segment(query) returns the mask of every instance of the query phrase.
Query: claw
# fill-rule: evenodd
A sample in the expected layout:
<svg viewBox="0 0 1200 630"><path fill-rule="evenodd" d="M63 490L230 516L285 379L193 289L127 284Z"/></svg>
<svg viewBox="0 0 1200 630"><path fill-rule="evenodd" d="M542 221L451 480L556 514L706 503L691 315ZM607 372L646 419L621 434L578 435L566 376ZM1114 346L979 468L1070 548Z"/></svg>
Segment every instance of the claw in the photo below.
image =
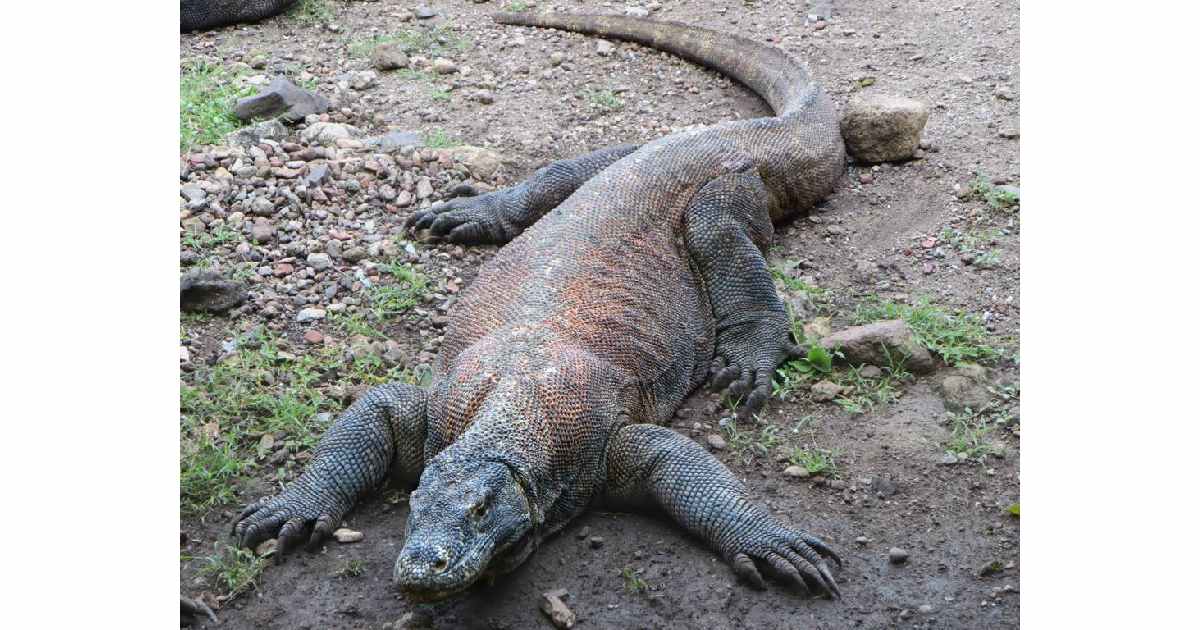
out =
<svg viewBox="0 0 1200 630"><path fill-rule="evenodd" d="M811 535L802 533L801 538L805 544L814 549L821 555L834 561L841 570L843 564L839 555L835 552L823 541Z"/></svg>
<svg viewBox="0 0 1200 630"><path fill-rule="evenodd" d="M780 578L785 578L800 588L806 597L812 596L812 592L802 574L792 563L776 554L767 554L766 560L769 565Z"/></svg>
<svg viewBox="0 0 1200 630"><path fill-rule="evenodd" d="M736 574L749 582L756 588L761 590L767 587L761 575L755 566L753 560L747 555L743 553L738 553L732 558L731 565Z"/></svg>

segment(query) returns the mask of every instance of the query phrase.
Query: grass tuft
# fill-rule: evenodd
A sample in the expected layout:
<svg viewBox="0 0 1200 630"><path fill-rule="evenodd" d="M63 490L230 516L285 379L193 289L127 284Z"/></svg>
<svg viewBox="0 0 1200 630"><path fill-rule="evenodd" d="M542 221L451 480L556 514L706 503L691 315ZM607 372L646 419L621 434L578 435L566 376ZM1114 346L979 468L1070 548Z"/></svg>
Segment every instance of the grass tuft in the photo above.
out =
<svg viewBox="0 0 1200 630"><path fill-rule="evenodd" d="M890 319L902 319L910 326L919 342L931 351L937 353L947 364L954 365L965 362L984 362L998 359L1003 351L989 344L989 335L979 317L960 311L949 312L933 305L925 298L919 299L915 305L896 304L873 297L858 306L854 315L855 322L861 324Z"/></svg>
<svg viewBox="0 0 1200 630"><path fill-rule="evenodd" d="M206 62L188 63L180 72L180 152L187 152L197 145L218 144L229 134L241 126L241 122L233 115L233 107L237 99L254 93L252 86L241 85L237 80L240 75L224 68L220 65Z"/></svg>
<svg viewBox="0 0 1200 630"><path fill-rule="evenodd" d="M251 550L236 548L225 544L224 548L219 548L216 554L205 558L205 562L199 571L199 575L215 587L224 591L227 601L232 599L254 587L266 564L265 559L257 557Z"/></svg>

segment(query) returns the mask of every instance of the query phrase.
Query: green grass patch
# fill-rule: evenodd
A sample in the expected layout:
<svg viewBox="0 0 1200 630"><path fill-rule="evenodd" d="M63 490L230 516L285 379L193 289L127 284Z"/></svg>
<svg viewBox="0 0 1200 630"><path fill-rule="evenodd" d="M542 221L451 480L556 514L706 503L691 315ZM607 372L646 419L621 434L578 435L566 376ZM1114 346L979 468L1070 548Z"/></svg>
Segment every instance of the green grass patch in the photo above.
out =
<svg viewBox="0 0 1200 630"><path fill-rule="evenodd" d="M741 428L735 419L731 417L723 421L722 431L731 450L743 464L748 464L760 457L768 457L773 450L784 442L784 436L780 434L778 427L769 424L761 426L758 430Z"/></svg>
<svg viewBox="0 0 1200 630"><path fill-rule="evenodd" d="M334 14L330 0L300 0L287 14L289 17L302 24L309 25L315 25L328 23L334 18Z"/></svg>
<svg viewBox="0 0 1200 630"><path fill-rule="evenodd" d="M506 6L505 4L505 9L510 12L522 12L526 11L530 8L528 3L520 1L515 1L513 2L509 2Z"/></svg>
<svg viewBox="0 0 1200 630"><path fill-rule="evenodd" d="M266 560L258 557L250 550L237 548L228 545L218 546L217 553L206 558L198 573L214 587L221 590L230 600L254 587L266 564Z"/></svg>
<svg viewBox="0 0 1200 630"><path fill-rule="evenodd" d="M444 129L438 128L424 134L424 141L426 146L430 148L446 148L461 145L461 141L451 136Z"/></svg>
<svg viewBox="0 0 1200 630"><path fill-rule="evenodd" d="M919 343L941 356L947 364L954 365L964 362L985 362L994 360L1002 356L1002 351L991 345L989 335L980 318L960 310L948 311L931 304L927 298L918 299L914 305L899 304L872 297L860 304L854 315L855 322L861 324L884 320L901 319L908 323Z"/></svg>
<svg viewBox="0 0 1200 630"><path fill-rule="evenodd" d="M587 93L587 101L593 108L598 109L604 112L613 112L618 111L624 108L624 101L615 93L611 90L594 90Z"/></svg>
<svg viewBox="0 0 1200 630"><path fill-rule="evenodd" d="M368 290L371 311L376 321L381 321L404 313L421 303L429 289L429 279L409 263L392 262L383 268L384 272L392 277L394 283L375 285Z"/></svg>
<svg viewBox="0 0 1200 630"><path fill-rule="evenodd" d="M999 265L999 251L992 246L996 244L1001 232L997 228L986 231L972 230L964 231L947 227L939 235L939 239L953 247L959 254L970 259L974 266L982 268L990 268Z"/></svg>
<svg viewBox="0 0 1200 630"><path fill-rule="evenodd" d="M236 243L242 241L242 234L238 231L224 225L220 225L210 230L185 232L181 240L182 245L196 250L202 254L222 246Z"/></svg>
<svg viewBox="0 0 1200 630"><path fill-rule="evenodd" d="M362 576L365 572L366 566L364 561L360 559L349 559L341 564L339 568L333 575L335 577L345 577L352 578Z"/></svg>
<svg viewBox="0 0 1200 630"><path fill-rule="evenodd" d="M350 54L357 57L368 57L377 45L387 43L397 44L406 54L438 55L443 56L463 51L470 47L470 40L445 26L433 26L435 27L411 29L354 40L347 45Z"/></svg>
<svg viewBox="0 0 1200 630"><path fill-rule="evenodd" d="M1005 209L1010 208L1018 204L1019 198L1013 193L998 187L990 183L986 177L978 176L970 183L970 191L975 198L983 200L991 207L995 209Z"/></svg>
<svg viewBox="0 0 1200 630"><path fill-rule="evenodd" d="M806 447L794 446L786 452L788 462L793 465L797 465L806 469L810 475L824 475L828 477L835 477L839 475L837 460L841 453L835 449L823 449L812 446Z"/></svg>
<svg viewBox="0 0 1200 630"><path fill-rule="evenodd" d="M1001 450L989 437L995 429L997 425L991 421L985 413L977 413L969 408L960 413L948 414L948 420L951 433L949 440L945 443L946 450L960 459L965 459L977 461L982 460L985 456L1001 452Z"/></svg>
<svg viewBox="0 0 1200 630"><path fill-rule="evenodd" d="M238 80L239 74L228 70L220 65L206 62L189 63L181 69L180 82L180 152L186 152L198 145L221 143L225 137L243 124L232 114L236 99L254 94L254 87L240 84Z"/></svg>

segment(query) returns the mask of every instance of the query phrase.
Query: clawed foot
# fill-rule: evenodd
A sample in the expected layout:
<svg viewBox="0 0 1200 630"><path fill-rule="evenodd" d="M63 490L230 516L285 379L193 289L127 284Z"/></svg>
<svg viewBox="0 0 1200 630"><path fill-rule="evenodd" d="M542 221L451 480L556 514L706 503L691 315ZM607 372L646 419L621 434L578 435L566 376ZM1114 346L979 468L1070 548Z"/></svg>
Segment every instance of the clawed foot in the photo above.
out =
<svg viewBox="0 0 1200 630"><path fill-rule="evenodd" d="M730 563L735 573L759 589L765 588L765 583L759 568L776 578L796 586L806 595L826 593L836 600L842 596L825 559L830 559L841 569L842 563L838 555L821 540L803 532L792 530L776 523L772 520L766 527L741 538L747 542L738 546L731 556Z"/></svg>
<svg viewBox="0 0 1200 630"><path fill-rule="evenodd" d="M752 414L758 412L770 397L773 377L777 367L785 361L805 355L803 348L789 342L786 327L780 330L773 330L778 326L764 325L758 327L749 334L735 337L734 342L718 343L717 354L710 368L710 389L716 392L726 389L726 395L739 403Z"/></svg>
<svg viewBox="0 0 1200 630"><path fill-rule="evenodd" d="M254 549L259 543L272 538L278 538L277 558L307 541L307 548L314 548L337 528L346 510L333 501L323 500L292 485L279 496L265 497L245 508L235 522L232 533L238 546Z"/></svg>
<svg viewBox="0 0 1200 630"><path fill-rule="evenodd" d="M511 194L507 189L479 195L473 188L463 185L452 191L460 196L444 203L415 213L406 219L405 226L413 230L429 230L432 236L454 243L463 244L490 243L505 243L520 233L520 228L508 221L513 209Z"/></svg>

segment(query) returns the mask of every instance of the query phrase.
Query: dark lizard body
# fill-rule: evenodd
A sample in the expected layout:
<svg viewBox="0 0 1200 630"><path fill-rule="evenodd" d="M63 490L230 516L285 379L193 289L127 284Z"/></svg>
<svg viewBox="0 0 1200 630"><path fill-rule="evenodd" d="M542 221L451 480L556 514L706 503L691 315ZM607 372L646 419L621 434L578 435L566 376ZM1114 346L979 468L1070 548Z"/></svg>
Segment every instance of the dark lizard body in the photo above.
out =
<svg viewBox="0 0 1200 630"><path fill-rule="evenodd" d="M800 350L789 339L789 324L762 255L772 236L772 225L814 205L831 190L844 168L844 151L831 101L784 52L741 38L681 25L614 17L501 15L500 22L558 27L638 41L703 63L741 80L770 102L778 117L732 122L674 135L638 147L622 146L551 164L517 187L453 202L411 216L410 223L456 242L509 242L486 265L453 310L429 391L397 384L377 388L355 403L330 429L305 474L278 496L247 507L234 529L244 545L278 534L284 551L311 533L312 543L329 533L358 499L389 475L418 487L412 495L406 542L394 570L401 588L417 599L436 599L463 590L485 573L515 569L542 540L598 501L617 508L658 508L718 550L738 574L761 586L759 567L808 591L838 592L824 558L838 558L822 541L786 526L747 499L743 485L700 445L662 426L687 395L709 378L754 411L766 401L774 368Z"/></svg>
<svg viewBox="0 0 1200 630"><path fill-rule="evenodd" d="M209 29L230 24L256 21L276 15L295 4L297 0L180 0L180 32Z"/></svg>

